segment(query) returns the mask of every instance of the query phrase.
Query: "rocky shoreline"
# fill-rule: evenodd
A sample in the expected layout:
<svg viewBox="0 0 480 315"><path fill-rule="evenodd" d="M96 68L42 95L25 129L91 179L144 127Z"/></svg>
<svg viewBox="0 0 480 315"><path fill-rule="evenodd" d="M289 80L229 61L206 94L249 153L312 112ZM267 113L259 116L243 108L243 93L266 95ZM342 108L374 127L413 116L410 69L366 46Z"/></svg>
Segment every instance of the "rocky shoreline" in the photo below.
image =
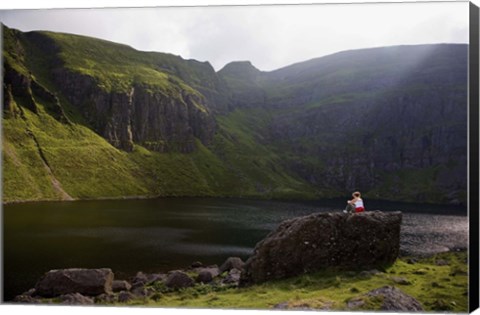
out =
<svg viewBox="0 0 480 315"><path fill-rule="evenodd" d="M145 299L158 299L162 293L174 292L197 285L209 285L213 290L238 287L241 273L245 264L239 257L230 257L219 267L215 265L204 266L201 262L194 262L188 268L180 270L173 270L166 273L144 273L140 271L133 277L129 279L115 279L114 274L110 268L92 269L86 269L74 268L49 271L36 283L35 287L15 297L13 302L26 303L36 303L82 305L122 303L127 303L132 300Z"/></svg>
<svg viewBox="0 0 480 315"><path fill-rule="evenodd" d="M221 266L215 265L204 265L200 262L194 262L185 269L171 271L164 273L147 273L139 272L134 276L128 279L116 279L112 270L107 268L97 269L70 269L52 270L46 273L37 283L35 287L14 298L13 303L32 304L53 304L86 306L91 305L142 305L146 304L155 305L168 295L176 295L180 297L190 289L198 295L206 296L214 292L238 292L241 275L247 265L239 257L230 257ZM334 270L330 270L336 279L348 276L363 282L369 279L382 279L383 285L365 292L360 291L354 287L350 291L357 294L345 300L343 310L367 310L371 309L388 311L420 312L426 310L425 306L414 297L406 293L403 288L413 287L416 281L409 276L428 277L429 268L421 268L425 265L418 259L412 257L401 259L415 271L410 276L403 271L399 276L385 270L374 269L341 272L339 277ZM333 310L333 302L318 303L314 304L286 301L272 305L272 309L309 310ZM442 268L459 268L450 266L451 262L446 259L433 258L432 265ZM436 300L434 307L448 311L454 304L450 305L441 300ZM456 273L450 273L451 278L467 276L464 272L457 269ZM443 284L433 282L434 287L443 288ZM336 289L337 284L332 286L332 290Z"/></svg>

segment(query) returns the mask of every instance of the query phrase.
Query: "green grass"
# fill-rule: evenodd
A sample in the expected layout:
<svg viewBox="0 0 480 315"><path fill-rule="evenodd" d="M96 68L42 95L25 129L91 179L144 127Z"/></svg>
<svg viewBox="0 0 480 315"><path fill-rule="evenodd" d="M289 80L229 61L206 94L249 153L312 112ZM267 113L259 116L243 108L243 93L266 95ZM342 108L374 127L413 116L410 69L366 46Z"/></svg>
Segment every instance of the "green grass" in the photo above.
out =
<svg viewBox="0 0 480 315"><path fill-rule="evenodd" d="M232 196L268 198L312 198L314 192L299 179L288 175L279 166L280 158L265 148L258 145L252 135L241 125L250 117L245 113L236 113L224 118L220 123L226 130L219 134L211 147L206 147L197 140L196 145L198 149L190 154L153 152L137 145L133 152L128 153L114 148L104 139L82 124L78 123L64 124L53 118L46 109L50 105L37 101L38 114L23 108L23 117L3 119L4 125L4 202L24 200L49 200L60 199L61 195L52 184L53 179L58 180L65 192L75 199L108 198L116 198L134 196L217 196L221 197ZM46 170L38 149L32 137L28 135L27 130L34 135L52 173Z"/></svg>
<svg viewBox="0 0 480 315"><path fill-rule="evenodd" d="M415 264L407 264L407 258L399 259L392 265L379 274L367 276L354 272L329 270L278 281L273 281L244 288L216 288L206 285L200 285L175 292L167 291L164 287L160 287L155 299L143 300L133 300L127 305L139 305L173 307L212 308L269 309L280 303L286 303L288 308L305 307L320 309L325 308L336 310L347 310L346 304L350 299L360 297L366 302L361 309L366 310L379 310L381 305L381 299L376 299L361 297L368 292L386 285L394 286L417 299L423 306L426 311L440 311L467 312L468 298L466 294L468 287L467 266L466 262L467 256L466 252L455 253L449 252L422 259ZM404 285L395 282L394 277L404 277L411 283ZM434 262L439 259L446 259L450 265L438 266Z"/></svg>
<svg viewBox="0 0 480 315"><path fill-rule="evenodd" d="M179 98L181 93L187 92L201 97L199 92L186 83L180 78L169 71L169 67L175 67L183 62L182 58L171 55L156 53L140 52L128 46L107 41L77 35L47 32L43 32L43 34L53 39L60 49L59 57L65 63L64 67L78 73L94 78L100 88L108 92L129 92L136 83L146 86L153 92L160 92L174 98ZM195 71L190 71L189 76L194 76ZM205 110L203 106L196 104L200 109Z"/></svg>

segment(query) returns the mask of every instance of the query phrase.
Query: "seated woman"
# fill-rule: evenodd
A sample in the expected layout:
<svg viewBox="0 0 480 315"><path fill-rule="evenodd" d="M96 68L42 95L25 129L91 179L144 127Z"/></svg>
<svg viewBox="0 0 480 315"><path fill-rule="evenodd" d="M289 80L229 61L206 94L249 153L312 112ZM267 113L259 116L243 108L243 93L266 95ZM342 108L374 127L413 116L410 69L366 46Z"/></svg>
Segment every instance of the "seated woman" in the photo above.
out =
<svg viewBox="0 0 480 315"><path fill-rule="evenodd" d="M356 213L365 211L363 200L361 198L361 193L357 191L352 194L353 199L348 201L347 200L347 205L344 211L346 213Z"/></svg>

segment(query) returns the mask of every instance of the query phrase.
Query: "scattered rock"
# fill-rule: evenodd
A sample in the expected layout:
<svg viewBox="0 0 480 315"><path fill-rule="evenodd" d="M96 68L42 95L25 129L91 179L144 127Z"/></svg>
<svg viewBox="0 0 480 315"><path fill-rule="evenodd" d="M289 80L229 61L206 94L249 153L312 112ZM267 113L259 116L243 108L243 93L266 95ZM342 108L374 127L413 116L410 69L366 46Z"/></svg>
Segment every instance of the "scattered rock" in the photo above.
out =
<svg viewBox="0 0 480 315"><path fill-rule="evenodd" d="M436 260L435 263L438 266L444 266L449 265L449 262L443 259L438 259L440 260Z"/></svg>
<svg viewBox="0 0 480 315"><path fill-rule="evenodd" d="M404 285L411 285L412 283L407 279L403 277L391 277L391 280L397 284Z"/></svg>
<svg viewBox="0 0 480 315"><path fill-rule="evenodd" d="M289 303L287 302L281 302L283 303L279 303L273 306L273 309L288 309Z"/></svg>
<svg viewBox="0 0 480 315"><path fill-rule="evenodd" d="M229 270L236 268L234 269L242 270L245 264L239 257L230 257L219 267L220 273L222 273L226 271L231 271Z"/></svg>
<svg viewBox="0 0 480 315"><path fill-rule="evenodd" d="M24 295L32 296L36 295L36 291L35 288L32 288L27 291L21 294Z"/></svg>
<svg viewBox="0 0 480 315"><path fill-rule="evenodd" d="M220 275L220 270L217 265L213 265L208 267L198 268L194 269L195 272L199 274L205 272L206 272L210 273L211 277L214 278Z"/></svg>
<svg viewBox="0 0 480 315"><path fill-rule="evenodd" d="M197 261L195 263L194 261L191 265L191 268L196 268L203 267L203 264L201 262Z"/></svg>
<svg viewBox="0 0 480 315"><path fill-rule="evenodd" d="M231 284L238 285L238 284L240 280L241 274L242 271L238 269L234 268L230 270L227 276L223 279L222 283L227 284Z"/></svg>
<svg viewBox="0 0 480 315"><path fill-rule="evenodd" d="M96 302L107 303L114 303L116 300L116 296L113 294L101 294L97 296L96 295L95 300Z"/></svg>
<svg viewBox="0 0 480 315"><path fill-rule="evenodd" d="M450 302L443 299L437 299L437 300L430 304L432 309L434 310L441 311L452 311L455 305Z"/></svg>
<svg viewBox="0 0 480 315"><path fill-rule="evenodd" d="M131 284L124 280L114 280L112 283L112 290L113 292L128 291L132 288Z"/></svg>
<svg viewBox="0 0 480 315"><path fill-rule="evenodd" d="M23 294L21 295L17 295L13 300L13 302L22 303L34 304L35 303L40 303L41 301L29 295L25 295Z"/></svg>
<svg viewBox="0 0 480 315"><path fill-rule="evenodd" d="M125 303L135 298L135 297L131 292L125 291L120 291L118 295L118 302L123 303Z"/></svg>
<svg viewBox="0 0 480 315"><path fill-rule="evenodd" d="M240 282L242 286L269 280L285 278L330 267L339 267L345 269L356 269L360 266L367 268L373 268L393 263L399 254L400 238L401 212L391 212L369 211L355 214L333 213L317 213L284 221L263 240L256 245L253 256L248 259L244 267Z"/></svg>
<svg viewBox="0 0 480 315"><path fill-rule="evenodd" d="M347 303L347 308L350 309L355 309L359 308L365 304L364 300L361 298L357 297L350 299Z"/></svg>
<svg viewBox="0 0 480 315"><path fill-rule="evenodd" d="M167 277L167 275L165 274L158 273L156 274L147 274L147 284L153 283L159 281L165 281Z"/></svg>
<svg viewBox="0 0 480 315"><path fill-rule="evenodd" d="M131 292L134 296L143 298L151 295L156 291L152 288L146 287L136 287L131 290Z"/></svg>
<svg viewBox="0 0 480 315"><path fill-rule="evenodd" d="M200 273L199 271L197 278L196 277L196 282L206 283L210 283L213 279L212 274L210 272L206 271L201 271Z"/></svg>
<svg viewBox="0 0 480 315"><path fill-rule="evenodd" d="M132 278L131 284L132 288L141 287L148 283L148 279L146 274L140 271L139 271L133 279Z"/></svg>
<svg viewBox="0 0 480 315"><path fill-rule="evenodd" d="M94 304L94 300L92 298L81 295L83 294L77 293L71 293L63 295L59 297L62 302L60 303L62 304L75 305L90 305Z"/></svg>
<svg viewBox="0 0 480 315"><path fill-rule="evenodd" d="M350 309L356 309L366 304L365 300L373 298L381 298L377 300L381 303L380 308L377 310L388 311L403 311L408 312L413 311L417 312L419 311L423 311L422 305L414 298L406 294L397 288L390 286L385 286L380 288L373 290L362 296L358 297L352 299L347 302L347 307Z"/></svg>
<svg viewBox="0 0 480 315"><path fill-rule="evenodd" d="M375 269L371 269L373 270L366 271L362 271L357 275L363 278L368 278L375 275L377 275L383 273Z"/></svg>
<svg viewBox="0 0 480 315"><path fill-rule="evenodd" d="M77 293L88 296L95 296L104 293L108 294L112 292L112 284L114 275L111 269L104 268L102 269L72 269L52 270L46 273L37 283L35 287L36 294L45 297L52 297L69 294L70 293Z"/></svg>
<svg viewBox="0 0 480 315"><path fill-rule="evenodd" d="M177 289L189 287L194 285L194 280L189 276L185 273L177 270L178 271L174 271L170 272L165 282L166 286L170 288Z"/></svg>
<svg viewBox="0 0 480 315"><path fill-rule="evenodd" d="M409 264L415 264L419 261L418 260L414 258L410 258L405 261Z"/></svg>

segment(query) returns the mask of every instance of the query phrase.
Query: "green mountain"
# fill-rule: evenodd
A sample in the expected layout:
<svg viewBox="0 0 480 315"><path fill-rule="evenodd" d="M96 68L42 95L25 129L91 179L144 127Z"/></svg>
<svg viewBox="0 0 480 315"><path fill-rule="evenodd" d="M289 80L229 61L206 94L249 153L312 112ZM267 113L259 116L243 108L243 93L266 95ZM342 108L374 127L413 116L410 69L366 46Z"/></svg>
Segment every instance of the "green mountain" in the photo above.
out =
<svg viewBox="0 0 480 315"><path fill-rule="evenodd" d="M116 198L139 196L222 196L305 199L342 196L357 188L370 198L441 203L461 203L466 201L466 142L467 45L436 45L402 46L343 52L293 65L271 72L261 72L249 62L233 62L217 72L208 64L168 54L137 51L127 46L88 37L48 32L22 32L4 27L4 40L3 195L4 201L57 199Z"/></svg>

